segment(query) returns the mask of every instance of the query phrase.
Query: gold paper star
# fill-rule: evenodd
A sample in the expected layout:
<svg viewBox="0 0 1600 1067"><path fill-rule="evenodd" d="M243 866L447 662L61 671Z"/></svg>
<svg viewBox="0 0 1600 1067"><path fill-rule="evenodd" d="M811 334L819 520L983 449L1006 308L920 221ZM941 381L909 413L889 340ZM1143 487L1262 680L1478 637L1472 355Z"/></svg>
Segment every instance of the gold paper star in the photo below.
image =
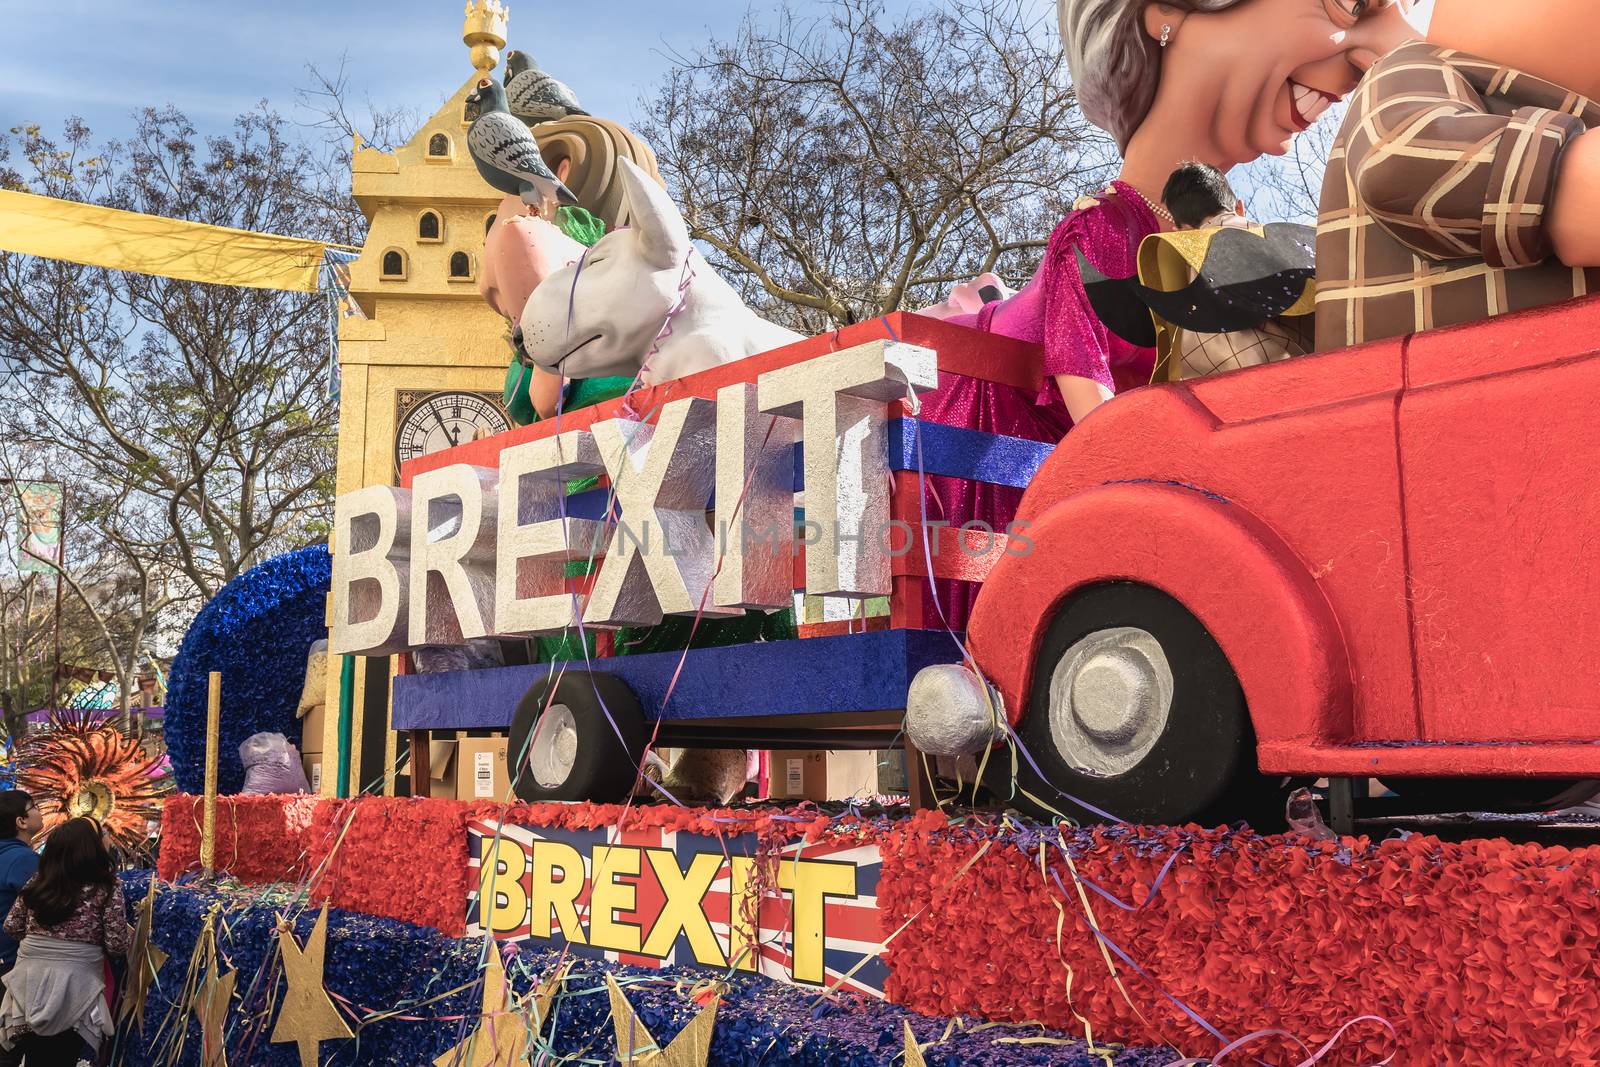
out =
<svg viewBox="0 0 1600 1067"><path fill-rule="evenodd" d="M903 1020L905 1049L903 1061L904 1067L927 1067L926 1062L908 1020Z"/></svg>
<svg viewBox="0 0 1600 1067"><path fill-rule="evenodd" d="M202 1067L228 1067L225 1044L225 1030L226 1020L237 976L237 971L231 971L219 978L214 950L208 962L206 976L192 1006L201 1024L202 1054Z"/></svg>
<svg viewBox="0 0 1600 1067"><path fill-rule="evenodd" d="M302 952L287 925L279 931L279 942L288 989L270 1040L274 1043L297 1042L302 1067L316 1067L321 1041L352 1038L353 1034L324 989L323 980L325 966L328 908L325 903Z"/></svg>
<svg viewBox="0 0 1600 1067"><path fill-rule="evenodd" d="M522 1019L508 1007L509 986L500 954L491 942L484 974L481 1025L461 1043L434 1060L435 1067L520 1067L526 1063L529 1040L528 1030Z"/></svg>
<svg viewBox="0 0 1600 1067"><path fill-rule="evenodd" d="M124 1020L131 1018L142 1033L148 992L160 969L168 959L168 955L150 942L153 919L153 908L157 887L157 879L152 877L147 895L137 908L138 915L133 944L130 950L127 986L118 1009L118 1018Z"/></svg>
<svg viewBox="0 0 1600 1067"><path fill-rule="evenodd" d="M692 1020L665 1049L661 1049L640 1021L620 988L608 972L606 978L617 1042L617 1057L620 1062L638 1067L706 1067L708 1060L719 1000L714 998L709 1006Z"/></svg>

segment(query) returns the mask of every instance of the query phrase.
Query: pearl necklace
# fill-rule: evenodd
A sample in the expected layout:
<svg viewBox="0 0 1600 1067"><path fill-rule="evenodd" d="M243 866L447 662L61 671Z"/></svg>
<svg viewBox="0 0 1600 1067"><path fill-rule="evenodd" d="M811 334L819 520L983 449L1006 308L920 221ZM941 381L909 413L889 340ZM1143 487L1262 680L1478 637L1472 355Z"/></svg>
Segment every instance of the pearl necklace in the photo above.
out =
<svg viewBox="0 0 1600 1067"><path fill-rule="evenodd" d="M1169 224L1175 226L1175 220L1169 211L1163 206L1159 205L1152 201L1140 190L1128 183L1122 183L1133 191L1151 212L1160 220L1164 220Z"/></svg>

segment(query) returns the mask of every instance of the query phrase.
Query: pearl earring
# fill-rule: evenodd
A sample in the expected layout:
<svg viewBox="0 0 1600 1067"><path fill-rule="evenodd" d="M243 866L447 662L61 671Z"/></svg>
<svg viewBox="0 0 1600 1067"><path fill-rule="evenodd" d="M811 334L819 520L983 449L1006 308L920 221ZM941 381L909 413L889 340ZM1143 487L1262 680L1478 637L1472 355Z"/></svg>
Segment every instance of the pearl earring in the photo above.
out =
<svg viewBox="0 0 1600 1067"><path fill-rule="evenodd" d="M1164 49L1168 46L1171 38L1172 29L1170 24L1163 24L1159 42L1159 46Z"/></svg>

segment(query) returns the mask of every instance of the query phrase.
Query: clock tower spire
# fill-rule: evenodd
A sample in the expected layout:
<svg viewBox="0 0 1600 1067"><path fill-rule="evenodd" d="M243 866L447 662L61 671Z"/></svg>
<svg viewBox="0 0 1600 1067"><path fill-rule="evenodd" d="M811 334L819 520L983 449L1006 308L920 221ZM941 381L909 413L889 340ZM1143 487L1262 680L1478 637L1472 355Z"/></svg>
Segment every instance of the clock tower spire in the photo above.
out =
<svg viewBox="0 0 1600 1067"><path fill-rule="evenodd" d="M465 145L470 118L465 100L480 77L493 72L506 41L508 13L500 0L471 0L462 32L474 70L407 143L390 153L356 143L352 161L352 192L369 225L363 253L350 266L350 291L365 316L343 318L339 332L341 388L337 476L337 493L377 484L398 484L399 461L511 426L500 399L509 353L505 321L484 302L477 285L485 236L501 197L479 177ZM353 791L395 765L397 742L387 723L388 662L359 659L350 673L351 751L349 776ZM337 793L337 716L330 715L320 747L324 758L323 793ZM326 706L340 708L340 663L330 664ZM375 758L382 739L382 762Z"/></svg>

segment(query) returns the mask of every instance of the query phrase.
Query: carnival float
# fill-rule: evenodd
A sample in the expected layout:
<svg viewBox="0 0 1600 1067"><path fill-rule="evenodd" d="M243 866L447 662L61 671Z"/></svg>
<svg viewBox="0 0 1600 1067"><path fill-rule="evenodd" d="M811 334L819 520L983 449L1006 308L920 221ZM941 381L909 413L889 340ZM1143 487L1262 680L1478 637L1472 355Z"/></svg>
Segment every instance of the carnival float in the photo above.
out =
<svg viewBox="0 0 1600 1067"><path fill-rule="evenodd" d="M1348 820L1374 778L1414 810L1547 812L1600 791L1592 542L1600 514L1585 468L1600 439L1588 396L1600 366L1591 138L1590 68L1558 43L1562 19L1443 0L1428 41L1413 41L1397 7L1332 0L1242 0L1202 5L1060 0L1061 29L1083 109L1121 148L1122 177L1076 203L1021 291L984 276L942 302L804 338L755 314L705 260L640 138L583 110L572 90L515 50L497 0L472 0L463 31L475 72L411 142L392 155L356 146L354 193L372 223L367 248L348 265L339 484L332 542L268 560L227 585L195 620L173 665L165 721L172 773L103 721L65 716L17 760L54 812L93 814L131 842L162 803L158 868L128 878L136 932L114 1056L127 1065L893 1064L1577 1064L1595 1060L1600 851L1480 839L1355 836ZM1156 194L1190 160L1225 167L1271 152L1352 92L1318 226L1178 226ZM1318 352L1194 369L1189 340L1314 319ZM903 785L807 796L827 752L889 753ZM261 794L247 776L294 744L311 791ZM1331 821L1289 810L1290 790L1321 780ZM450 366L420 369L442 343L462 353ZM1414 108L1398 126L1364 121L1390 107Z"/></svg>

